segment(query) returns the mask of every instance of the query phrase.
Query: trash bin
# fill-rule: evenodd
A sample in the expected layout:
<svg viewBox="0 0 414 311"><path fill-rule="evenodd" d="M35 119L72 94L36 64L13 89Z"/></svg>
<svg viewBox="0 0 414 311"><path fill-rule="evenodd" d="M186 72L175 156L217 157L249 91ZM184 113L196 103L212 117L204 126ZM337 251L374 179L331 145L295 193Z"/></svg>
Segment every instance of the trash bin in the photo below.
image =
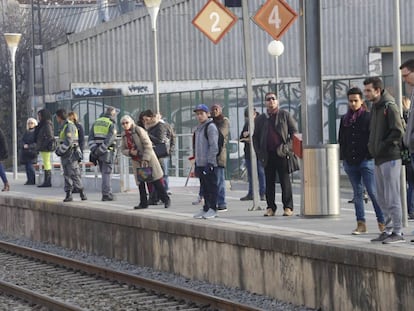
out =
<svg viewBox="0 0 414 311"><path fill-rule="evenodd" d="M340 183L339 174L339 144L325 144L327 145L309 146L303 146L303 203L301 209L301 215L307 217L339 216L340 212L340 196L339 187Z"/></svg>

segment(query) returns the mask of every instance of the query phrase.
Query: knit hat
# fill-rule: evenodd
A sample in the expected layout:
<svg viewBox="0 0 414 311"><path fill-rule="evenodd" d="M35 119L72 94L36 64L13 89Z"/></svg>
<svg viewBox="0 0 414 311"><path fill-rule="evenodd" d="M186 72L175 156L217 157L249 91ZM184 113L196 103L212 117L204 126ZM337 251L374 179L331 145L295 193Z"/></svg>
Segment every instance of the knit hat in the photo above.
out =
<svg viewBox="0 0 414 311"><path fill-rule="evenodd" d="M213 104L210 108L210 110L212 110L216 109L221 112L222 112L222 108L221 105L216 103L217 104Z"/></svg>

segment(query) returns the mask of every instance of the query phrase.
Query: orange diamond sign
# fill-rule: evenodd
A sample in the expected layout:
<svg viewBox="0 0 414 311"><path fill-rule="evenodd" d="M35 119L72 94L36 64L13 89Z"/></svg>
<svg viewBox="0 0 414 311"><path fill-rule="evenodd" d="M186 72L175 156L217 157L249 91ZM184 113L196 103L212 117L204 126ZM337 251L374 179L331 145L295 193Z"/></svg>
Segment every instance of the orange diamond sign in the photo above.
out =
<svg viewBox="0 0 414 311"><path fill-rule="evenodd" d="M207 2L207 3L192 21L192 24L208 37L213 43L217 44L221 39L230 29L237 21L237 17L228 9L216 0L211 0Z"/></svg>
<svg viewBox="0 0 414 311"><path fill-rule="evenodd" d="M297 18L298 14L283 0L268 0L257 12L253 18L256 24L258 25L272 36L275 40L279 40Z"/></svg>

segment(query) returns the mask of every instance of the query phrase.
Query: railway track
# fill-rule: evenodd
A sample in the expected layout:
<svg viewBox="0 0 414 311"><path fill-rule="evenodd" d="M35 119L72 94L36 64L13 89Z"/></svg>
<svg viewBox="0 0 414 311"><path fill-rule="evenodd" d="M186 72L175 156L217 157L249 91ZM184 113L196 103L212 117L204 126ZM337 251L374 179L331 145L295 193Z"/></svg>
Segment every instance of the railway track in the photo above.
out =
<svg viewBox="0 0 414 311"><path fill-rule="evenodd" d="M0 288L0 293L13 296L25 301L32 305L32 310L164 310L186 310L190 311L203 310L234 310L247 311L259 309L233 302L228 300L204 294L180 287L124 273L28 248L0 241L0 269L1 273Z"/></svg>

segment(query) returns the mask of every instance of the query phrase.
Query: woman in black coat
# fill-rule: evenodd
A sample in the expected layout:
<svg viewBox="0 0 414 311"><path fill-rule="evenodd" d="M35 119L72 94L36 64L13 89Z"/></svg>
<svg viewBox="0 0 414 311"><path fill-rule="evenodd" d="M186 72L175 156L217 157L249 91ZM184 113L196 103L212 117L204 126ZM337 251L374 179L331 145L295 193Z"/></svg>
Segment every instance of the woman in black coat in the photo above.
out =
<svg viewBox="0 0 414 311"><path fill-rule="evenodd" d="M28 118L26 125L26 131L22 138L21 144L20 159L20 163L25 165L26 174L27 178L25 185L35 185L35 170L33 164L37 162L38 153L36 149L35 128L38 124L36 119L32 118Z"/></svg>
<svg viewBox="0 0 414 311"><path fill-rule="evenodd" d="M51 187L51 171L52 167L51 158L52 151L56 150L53 126L51 113L47 109L43 109L38 112L38 118L39 122L35 129L36 148L39 152L41 156L43 164L44 170L44 182L37 187Z"/></svg>
<svg viewBox="0 0 414 311"><path fill-rule="evenodd" d="M5 173L4 167L1 161L6 160L8 157L8 151L6 139L4 134L2 130L0 128L0 177L2 180L4 184L2 191L9 191L10 189L9 183L8 182L7 177Z"/></svg>

